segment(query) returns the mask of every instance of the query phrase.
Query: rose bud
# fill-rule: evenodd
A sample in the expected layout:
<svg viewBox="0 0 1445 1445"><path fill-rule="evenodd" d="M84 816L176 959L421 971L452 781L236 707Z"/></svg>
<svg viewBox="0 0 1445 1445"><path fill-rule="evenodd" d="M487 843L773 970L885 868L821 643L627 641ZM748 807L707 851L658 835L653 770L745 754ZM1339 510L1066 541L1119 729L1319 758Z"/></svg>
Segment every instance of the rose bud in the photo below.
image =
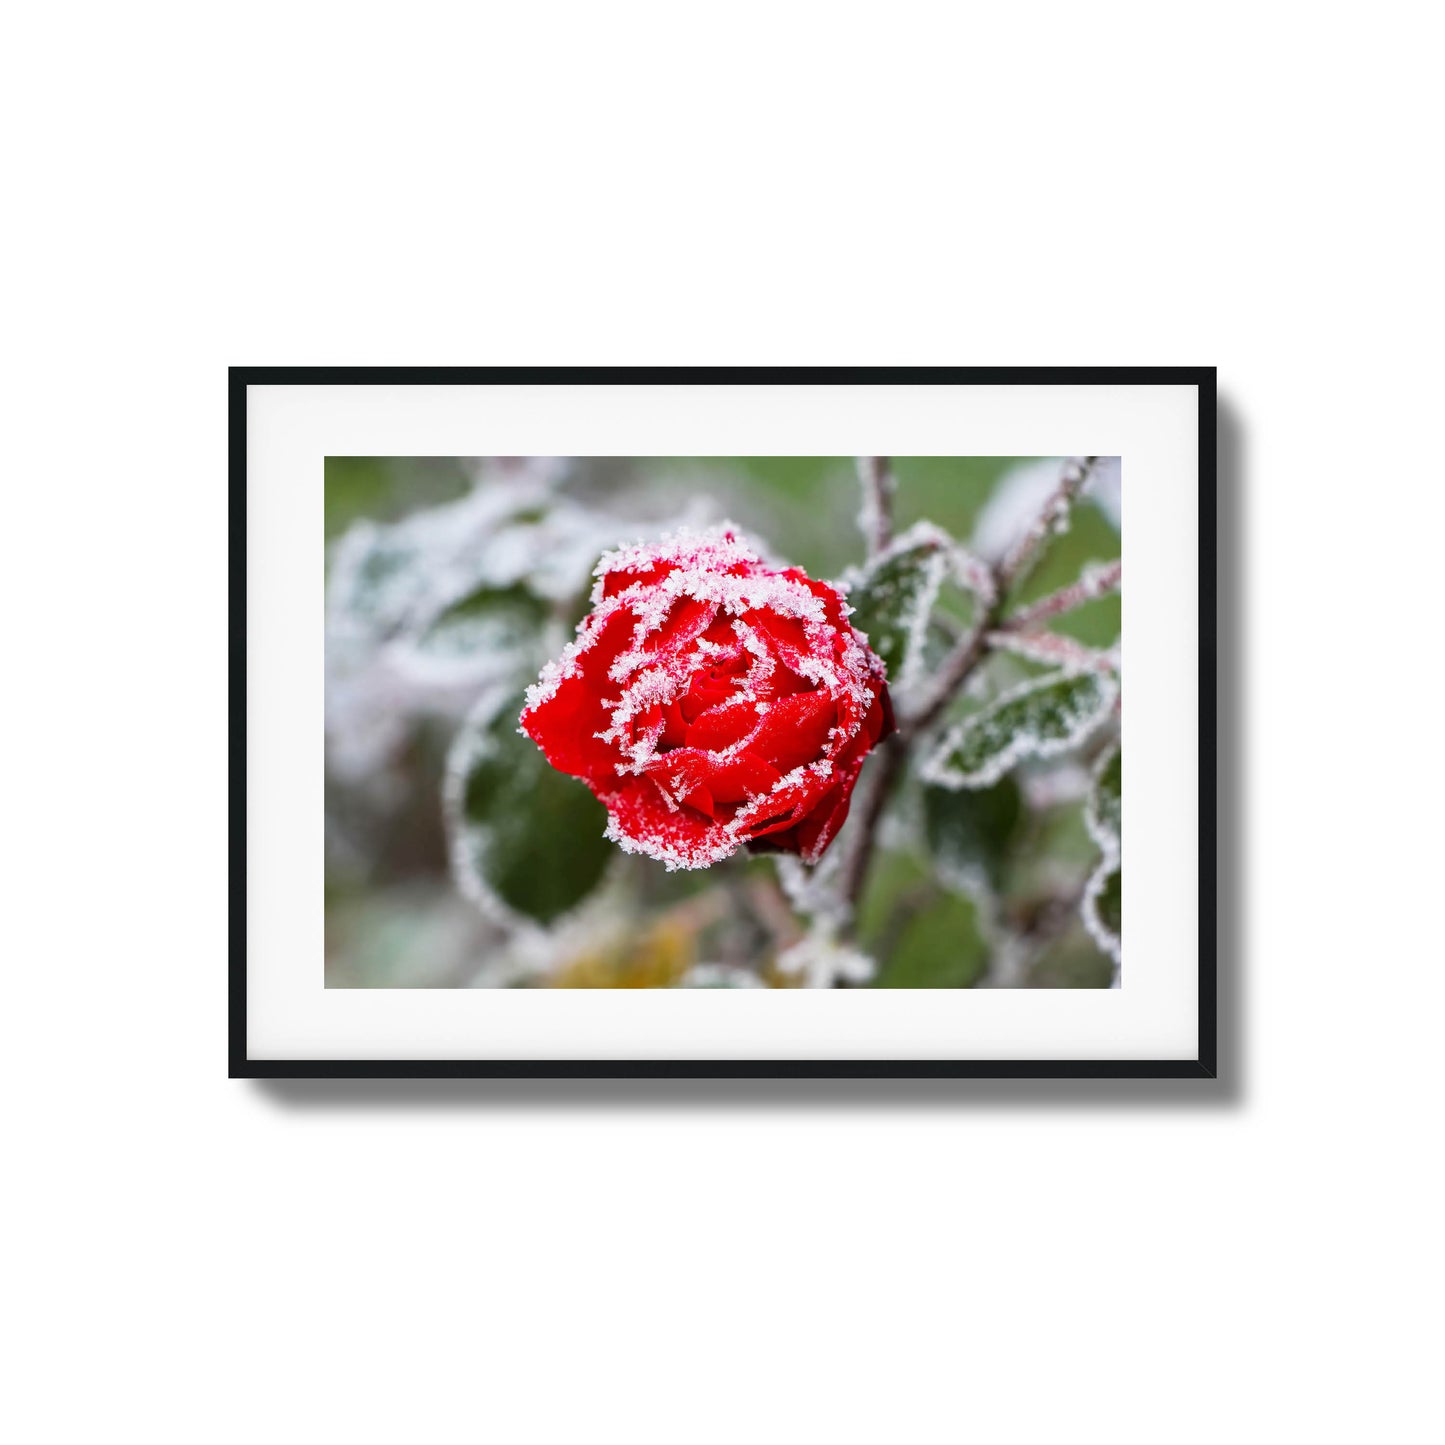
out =
<svg viewBox="0 0 1445 1445"><path fill-rule="evenodd" d="M838 590L795 569L771 569L729 529L702 535L687 533L606 554L598 565L590 612L563 653L528 691L520 726L558 769L583 780L610 812L607 835L626 851L646 853L671 867L706 868L739 848L793 852L816 863L843 824L863 758L894 726L882 663L847 621L849 610Z"/></svg>

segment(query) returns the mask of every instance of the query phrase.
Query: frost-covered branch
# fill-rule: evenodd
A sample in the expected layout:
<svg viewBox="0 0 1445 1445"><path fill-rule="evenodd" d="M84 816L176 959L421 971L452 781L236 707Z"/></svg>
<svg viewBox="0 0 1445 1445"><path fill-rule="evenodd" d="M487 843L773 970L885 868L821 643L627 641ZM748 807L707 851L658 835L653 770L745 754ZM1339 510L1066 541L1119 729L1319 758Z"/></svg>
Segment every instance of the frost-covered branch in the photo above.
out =
<svg viewBox="0 0 1445 1445"><path fill-rule="evenodd" d="M910 738L924 731L935 722L987 652L991 635L997 622L997 602L985 611L965 636L957 643L939 668L933 685L910 715L899 719L900 734Z"/></svg>
<svg viewBox="0 0 1445 1445"><path fill-rule="evenodd" d="M1117 671L1117 661L1108 654L1099 652L1071 638L1047 631L1015 632L1000 629L989 633L987 640L990 647L1010 652L1036 662L1077 670Z"/></svg>
<svg viewBox="0 0 1445 1445"><path fill-rule="evenodd" d="M876 556L887 548L892 538L892 500L895 487L895 481L888 457L858 457L857 465L862 491L862 504L859 516L859 525L865 539L868 557Z"/></svg>
<svg viewBox="0 0 1445 1445"><path fill-rule="evenodd" d="M1073 502L1089 478L1099 458L1093 456L1067 459L1057 487L1028 529L1004 558L998 569L999 592L1004 594L1024 579L1035 564L1048 536L1065 527Z"/></svg>
<svg viewBox="0 0 1445 1445"><path fill-rule="evenodd" d="M1122 560L1086 567L1077 581L1017 611L1002 624L1003 629L1009 631L1027 631L1052 618L1073 610L1086 603L1121 590Z"/></svg>

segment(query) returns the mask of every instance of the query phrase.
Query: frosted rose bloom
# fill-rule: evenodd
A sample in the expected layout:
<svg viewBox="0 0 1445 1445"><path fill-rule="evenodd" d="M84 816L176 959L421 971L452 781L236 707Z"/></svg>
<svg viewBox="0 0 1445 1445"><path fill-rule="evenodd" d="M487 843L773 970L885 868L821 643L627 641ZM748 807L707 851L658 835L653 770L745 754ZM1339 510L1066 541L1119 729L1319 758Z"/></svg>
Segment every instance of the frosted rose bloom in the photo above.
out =
<svg viewBox="0 0 1445 1445"><path fill-rule="evenodd" d="M862 761L871 747L894 729L882 664L847 620L848 609L837 589L794 568L771 570L730 528L703 535L687 533L606 554L596 570L591 612L579 626L576 638L528 691L520 726L558 769L582 779L609 811L607 835L627 851L645 853L673 867L707 867L741 847L794 852L815 863L842 826Z"/></svg>

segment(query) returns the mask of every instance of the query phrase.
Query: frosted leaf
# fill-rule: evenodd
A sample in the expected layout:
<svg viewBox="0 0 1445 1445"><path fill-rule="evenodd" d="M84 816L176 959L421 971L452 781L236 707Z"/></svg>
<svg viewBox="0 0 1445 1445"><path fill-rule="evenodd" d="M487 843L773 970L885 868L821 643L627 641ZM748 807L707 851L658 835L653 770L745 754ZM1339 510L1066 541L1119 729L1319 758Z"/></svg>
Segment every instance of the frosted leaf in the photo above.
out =
<svg viewBox="0 0 1445 1445"><path fill-rule="evenodd" d="M1116 747L1102 756L1094 769L1093 784L1085 809L1085 822L1091 836L1101 849L1101 861L1088 883L1081 905L1081 913L1086 927L1102 951L1115 961L1115 986L1121 960L1121 830L1122 808L1122 751Z"/></svg>
<svg viewBox="0 0 1445 1445"><path fill-rule="evenodd" d="M928 622L943 580L951 565L952 539L927 521L916 524L861 568L850 570L840 582L853 610L850 620L885 664L890 685L904 693L914 684L923 660Z"/></svg>
<svg viewBox="0 0 1445 1445"><path fill-rule="evenodd" d="M1091 835L1106 856L1117 856L1121 840L1122 794L1122 751L1116 748L1103 755L1095 768L1092 788L1085 810L1086 824Z"/></svg>
<svg viewBox="0 0 1445 1445"><path fill-rule="evenodd" d="M1114 962L1116 983L1121 962L1122 903L1121 865L1117 859L1106 855L1090 878L1081 903L1081 915L1086 928L1097 945Z"/></svg>
<svg viewBox="0 0 1445 1445"><path fill-rule="evenodd" d="M551 767L531 742L516 732L522 696L506 694L486 697L461 727L450 750L443 790L443 807L454 878L461 892L490 916L514 925L523 919L548 925L582 901L600 881L611 853L603 837L605 811L582 784Z"/></svg>
<svg viewBox="0 0 1445 1445"><path fill-rule="evenodd" d="M566 602L584 593L598 552L615 545L626 524L604 513L595 512L565 499L549 501L524 503L506 515L492 519L484 528L470 530L466 543L438 565L433 575L432 598L438 606L447 605L484 586L502 588L524 584L539 597L551 601Z"/></svg>
<svg viewBox="0 0 1445 1445"><path fill-rule="evenodd" d="M353 524L333 546L327 588L327 629L357 636L383 638L399 628L428 586L426 540L404 527L383 526L364 520Z"/></svg>
<svg viewBox="0 0 1445 1445"><path fill-rule="evenodd" d="M925 781L947 788L984 788L996 782L1025 757L1049 758L1080 745L1108 716L1118 696L1118 684L1104 672L1056 673L1021 684L952 727L921 770Z"/></svg>
<svg viewBox="0 0 1445 1445"><path fill-rule="evenodd" d="M756 974L747 969L716 963L699 963L690 968L677 985L684 988L761 988L766 987Z"/></svg>
<svg viewBox="0 0 1445 1445"><path fill-rule="evenodd" d="M816 929L779 955L775 964L778 971L787 976L800 978L801 986L808 988L830 988L839 983L864 984L871 980L876 972L876 964L871 958L841 943L827 929Z"/></svg>
<svg viewBox="0 0 1445 1445"><path fill-rule="evenodd" d="M461 719L483 689L519 683L536 671L555 604L584 593L595 556L622 533L616 520L551 495L557 469L550 459L490 459L478 468L478 489L457 501L413 513L395 523L358 522L333 546L329 561L326 620L326 717L328 764L337 778L367 785L401 751L418 716Z"/></svg>
<svg viewBox="0 0 1445 1445"><path fill-rule="evenodd" d="M519 685L535 670L547 617L546 605L527 588L520 586L494 588L485 585L417 627L393 648L394 662L402 674L419 685L473 682L480 684L503 678L514 678Z"/></svg>
<svg viewBox="0 0 1445 1445"><path fill-rule="evenodd" d="M385 638L409 626L425 626L448 608L484 586L500 589L524 584L544 600L564 600L583 590L593 557L618 536L619 523L566 501L551 499L545 486L524 477L486 483L458 501L416 512L392 524L359 521L338 540L332 552L327 601L328 629Z"/></svg>
<svg viewBox="0 0 1445 1445"><path fill-rule="evenodd" d="M522 646L540 627L546 614L537 598L523 587L499 588L484 586L444 611L421 632L416 645L426 655L447 658L466 654L480 649L509 650Z"/></svg>

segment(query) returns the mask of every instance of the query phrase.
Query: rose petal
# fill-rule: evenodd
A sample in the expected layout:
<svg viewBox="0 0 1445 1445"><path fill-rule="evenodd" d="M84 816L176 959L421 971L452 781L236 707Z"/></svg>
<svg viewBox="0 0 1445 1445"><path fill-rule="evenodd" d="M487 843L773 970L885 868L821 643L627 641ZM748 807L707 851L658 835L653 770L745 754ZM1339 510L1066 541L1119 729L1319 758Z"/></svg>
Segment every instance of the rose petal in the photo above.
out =
<svg viewBox="0 0 1445 1445"><path fill-rule="evenodd" d="M720 806L745 802L769 793L780 777L777 771L758 759L742 754L721 762L709 752L689 747L660 756L646 768L646 775L655 779L674 799L715 817Z"/></svg>
<svg viewBox="0 0 1445 1445"><path fill-rule="evenodd" d="M558 770L592 781L606 782L615 777L616 747L594 736L610 728L610 715L602 700L616 695L616 688L608 678L609 669L631 640L633 623L625 608L612 613L600 625L589 646L578 657L579 672L563 681L552 696L521 715L520 724Z"/></svg>
<svg viewBox="0 0 1445 1445"><path fill-rule="evenodd" d="M810 578L798 568L792 568L787 571L786 575L801 583L823 602L828 622L837 629L845 629L848 625L843 612L844 600L838 590L829 583Z"/></svg>
<svg viewBox="0 0 1445 1445"><path fill-rule="evenodd" d="M678 703L674 700L663 712L663 728L659 738L659 747L667 749L674 749L684 746L686 742L687 725Z"/></svg>
<svg viewBox="0 0 1445 1445"><path fill-rule="evenodd" d="M712 707L703 713L686 728L686 743L688 747L714 751L720 751L733 747L758 729L760 717L755 704L743 699Z"/></svg>
<svg viewBox="0 0 1445 1445"><path fill-rule="evenodd" d="M661 562L634 571L618 570L607 573L603 578L602 597L606 599L614 596L639 582L650 585L654 585L662 580L670 571L674 570L673 564Z"/></svg>
<svg viewBox="0 0 1445 1445"><path fill-rule="evenodd" d="M737 843L720 824L693 808L671 806L654 780L647 777L629 777L611 795L603 799L610 815L609 835L629 849L686 868L706 867L736 851Z"/></svg>
<svg viewBox="0 0 1445 1445"><path fill-rule="evenodd" d="M768 762L782 775L804 764L824 758L830 752L828 731L837 723L838 704L827 692L820 690L786 697L772 703L762 717L761 725L745 746L747 752Z"/></svg>
<svg viewBox="0 0 1445 1445"><path fill-rule="evenodd" d="M685 597L674 602L659 626L645 635L637 649L640 656L638 668L662 664L674 658L704 633L716 616L718 608L715 602Z"/></svg>

